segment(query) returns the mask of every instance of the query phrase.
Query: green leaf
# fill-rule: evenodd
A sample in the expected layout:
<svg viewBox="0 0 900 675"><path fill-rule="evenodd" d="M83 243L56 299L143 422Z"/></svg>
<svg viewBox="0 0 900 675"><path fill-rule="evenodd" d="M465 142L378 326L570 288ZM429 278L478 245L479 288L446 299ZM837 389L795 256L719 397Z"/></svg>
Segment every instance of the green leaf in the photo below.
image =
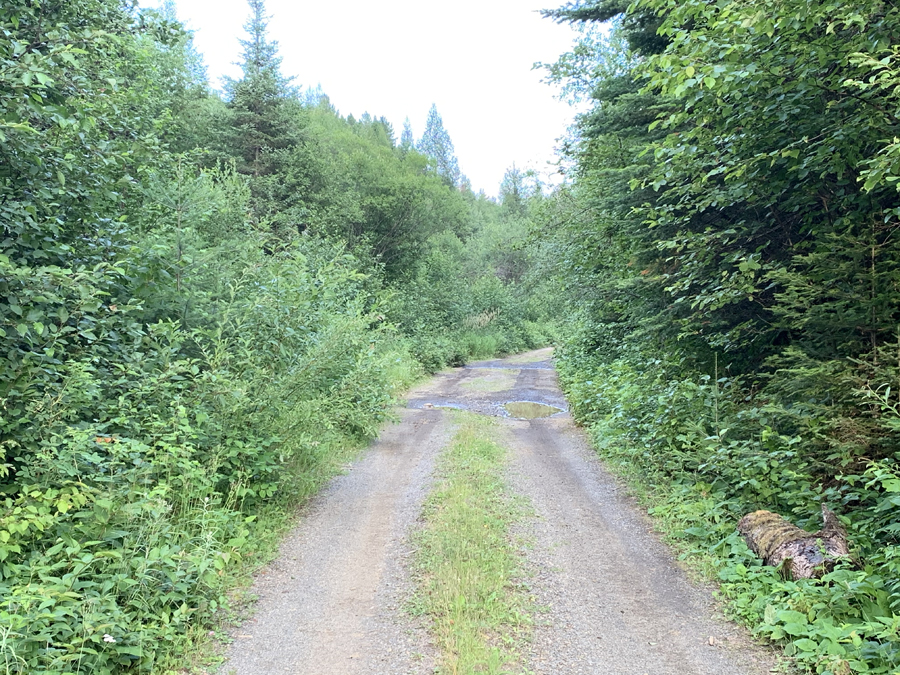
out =
<svg viewBox="0 0 900 675"><path fill-rule="evenodd" d="M800 651L814 654L818 651L818 647L817 643L812 640L807 638L803 638L794 642L796 649Z"/></svg>
<svg viewBox="0 0 900 675"><path fill-rule="evenodd" d="M777 612L777 616L780 621L787 623L791 622L795 623L806 624L808 620L806 615L807 614L792 610L781 610Z"/></svg>
<svg viewBox="0 0 900 675"><path fill-rule="evenodd" d="M882 480L882 487L885 491L890 492L900 492L900 479L893 478Z"/></svg>
<svg viewBox="0 0 900 675"><path fill-rule="evenodd" d="M791 622L792 623L787 623L783 626L783 630L788 634L794 636L804 635L808 634L808 625L799 623Z"/></svg>

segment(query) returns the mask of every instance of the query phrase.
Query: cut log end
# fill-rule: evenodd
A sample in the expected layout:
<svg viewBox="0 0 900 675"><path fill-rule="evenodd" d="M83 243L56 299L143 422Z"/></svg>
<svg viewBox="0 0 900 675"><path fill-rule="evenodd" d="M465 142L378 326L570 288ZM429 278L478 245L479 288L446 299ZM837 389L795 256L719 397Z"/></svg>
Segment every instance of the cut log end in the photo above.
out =
<svg viewBox="0 0 900 675"><path fill-rule="evenodd" d="M846 532L835 514L822 504L823 528L814 534L801 529L777 514L762 510L745 515L738 523L737 529L753 552L762 558L765 564L776 567L783 564L783 571L793 579L818 577L832 569L835 559L849 555L849 547Z"/></svg>

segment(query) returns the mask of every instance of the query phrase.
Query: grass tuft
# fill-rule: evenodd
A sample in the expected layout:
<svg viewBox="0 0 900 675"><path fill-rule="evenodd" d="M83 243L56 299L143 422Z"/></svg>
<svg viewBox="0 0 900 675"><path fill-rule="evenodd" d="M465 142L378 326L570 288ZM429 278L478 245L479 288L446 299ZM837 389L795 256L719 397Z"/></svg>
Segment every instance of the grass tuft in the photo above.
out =
<svg viewBox="0 0 900 675"><path fill-rule="evenodd" d="M533 607L521 584L522 564L509 528L521 516L521 509L506 489L502 476L506 450L491 440L492 420L466 413L459 413L460 429L441 461L439 483L425 505L424 526L419 535L417 560L419 587L416 609L429 616L442 659L438 672L450 675L477 673L499 674L519 671L519 647L531 632Z"/></svg>

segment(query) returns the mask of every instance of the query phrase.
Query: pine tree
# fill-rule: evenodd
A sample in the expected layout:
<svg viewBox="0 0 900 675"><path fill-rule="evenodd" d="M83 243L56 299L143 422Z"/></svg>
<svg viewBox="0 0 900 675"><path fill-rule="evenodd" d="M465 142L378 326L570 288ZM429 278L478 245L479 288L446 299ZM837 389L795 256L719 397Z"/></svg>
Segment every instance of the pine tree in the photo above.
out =
<svg viewBox="0 0 900 675"><path fill-rule="evenodd" d="M455 186L459 183L460 171L457 160L455 156L453 143L443 125L442 119L437 110L436 105L432 104L427 120L425 133L418 144L417 149L429 158L429 167L449 185Z"/></svg>
<svg viewBox="0 0 900 675"><path fill-rule="evenodd" d="M400 149L403 154L405 154L415 147L414 138L410 121L408 117L406 117L401 134Z"/></svg>
<svg viewBox="0 0 900 675"><path fill-rule="evenodd" d="M243 73L243 79L226 81L229 104L234 112L233 122L235 150L241 161L238 168L243 173L258 177L273 173L278 169L277 151L291 147L295 142L294 136L296 115L295 104L295 89L291 85L292 78L285 77L280 70L281 58L278 54L278 43L267 38L268 17L265 13L264 0L247 0L252 13L244 26L249 38L239 41L243 49L241 66Z"/></svg>

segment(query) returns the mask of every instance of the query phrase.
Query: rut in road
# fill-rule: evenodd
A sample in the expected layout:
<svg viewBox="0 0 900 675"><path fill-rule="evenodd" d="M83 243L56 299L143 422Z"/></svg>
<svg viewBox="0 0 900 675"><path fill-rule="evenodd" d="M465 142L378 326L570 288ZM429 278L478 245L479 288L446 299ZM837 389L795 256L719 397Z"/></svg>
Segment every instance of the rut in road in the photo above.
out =
<svg viewBox="0 0 900 675"><path fill-rule="evenodd" d="M260 598L255 617L236 630L221 675L293 673L297 675L432 674L438 661L424 626L415 622L402 607L412 591L409 575L410 536L430 486L436 458L451 437L452 423L445 406L498 416L498 440L510 449L508 477L512 488L531 502L535 516L519 526L531 543L526 552L533 591L543 611L537 614L534 634L522 657L527 672L544 674L661 675L755 675L770 671L772 655L750 644L741 630L715 616L709 590L693 586L650 530L649 522L602 468L566 411L543 419L519 420L505 417L505 402L524 401L566 408L547 349L444 372L411 393L399 425L389 426L349 473L336 479L309 507L300 524L284 543L279 557L253 585Z"/></svg>

